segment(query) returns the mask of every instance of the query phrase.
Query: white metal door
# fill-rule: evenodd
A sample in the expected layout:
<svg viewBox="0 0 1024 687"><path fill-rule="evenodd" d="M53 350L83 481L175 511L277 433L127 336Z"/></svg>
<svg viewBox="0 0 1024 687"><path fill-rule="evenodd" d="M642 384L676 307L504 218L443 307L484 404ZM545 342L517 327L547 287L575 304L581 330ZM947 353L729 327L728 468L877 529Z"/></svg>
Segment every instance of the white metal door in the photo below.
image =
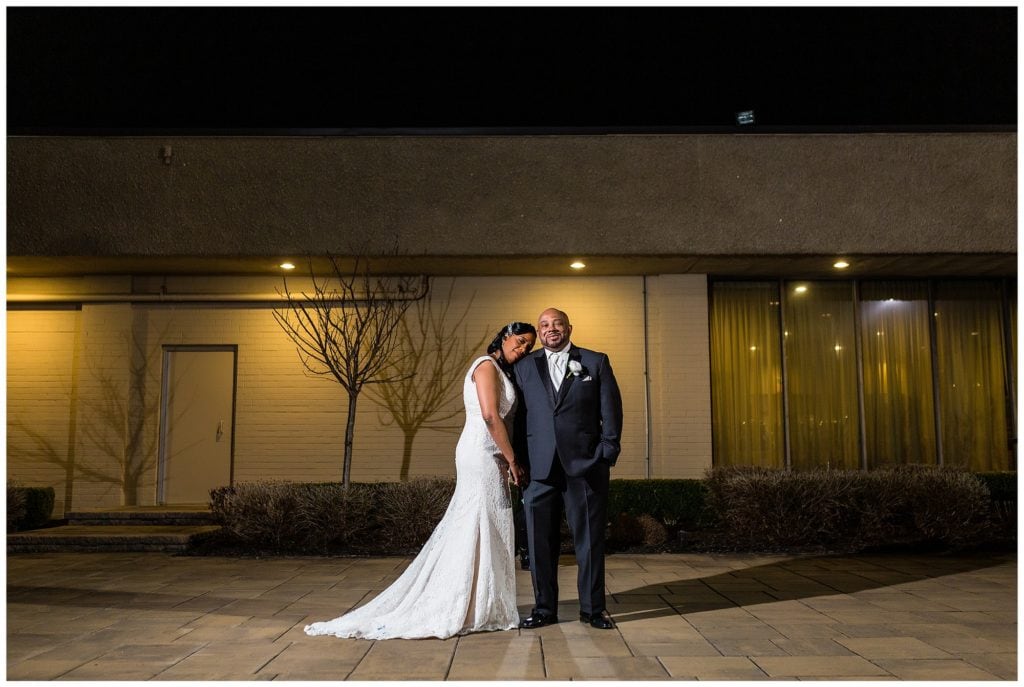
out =
<svg viewBox="0 0 1024 687"><path fill-rule="evenodd" d="M160 457L158 475L158 502L166 505L208 503L211 488L230 485L232 476L235 370L236 350L232 347L212 347L166 347L164 354Z"/></svg>

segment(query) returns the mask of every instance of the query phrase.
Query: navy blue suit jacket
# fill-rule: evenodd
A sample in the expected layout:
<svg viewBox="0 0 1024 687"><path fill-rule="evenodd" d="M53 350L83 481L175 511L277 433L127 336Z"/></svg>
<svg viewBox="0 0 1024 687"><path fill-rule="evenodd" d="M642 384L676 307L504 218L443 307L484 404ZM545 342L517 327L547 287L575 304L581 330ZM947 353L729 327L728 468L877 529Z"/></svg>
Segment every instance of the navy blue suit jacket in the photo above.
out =
<svg viewBox="0 0 1024 687"><path fill-rule="evenodd" d="M543 348L520 360L515 367L515 377L522 398L516 419L517 458L525 446L527 463L531 479L544 480L550 474L554 459L560 459L566 474L573 477L582 476L599 461L614 466L621 449L622 404L620 392L607 355L571 345L568 361L578 361L582 369L574 376L567 365L566 376L556 393L549 374L546 352Z"/></svg>

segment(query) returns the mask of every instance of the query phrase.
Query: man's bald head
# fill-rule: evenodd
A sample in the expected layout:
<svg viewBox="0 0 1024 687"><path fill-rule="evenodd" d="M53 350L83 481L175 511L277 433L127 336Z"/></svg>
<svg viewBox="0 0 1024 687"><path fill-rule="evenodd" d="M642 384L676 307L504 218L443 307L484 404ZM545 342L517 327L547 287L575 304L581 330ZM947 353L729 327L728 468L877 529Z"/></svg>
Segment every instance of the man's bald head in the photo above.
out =
<svg viewBox="0 0 1024 687"><path fill-rule="evenodd" d="M550 350L560 350L568 343L572 330L568 315L562 310L555 308L548 308L541 313L538 319L538 335L543 346Z"/></svg>

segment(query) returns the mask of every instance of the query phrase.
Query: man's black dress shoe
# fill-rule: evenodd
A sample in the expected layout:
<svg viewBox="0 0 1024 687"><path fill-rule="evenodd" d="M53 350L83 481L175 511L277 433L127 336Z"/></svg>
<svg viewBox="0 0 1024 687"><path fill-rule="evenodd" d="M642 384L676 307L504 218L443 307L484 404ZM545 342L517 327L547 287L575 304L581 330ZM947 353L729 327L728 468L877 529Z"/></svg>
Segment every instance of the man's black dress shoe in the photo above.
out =
<svg viewBox="0 0 1024 687"><path fill-rule="evenodd" d="M593 614L581 612L580 617L581 622L590 624L593 627L599 629L614 629L614 625L610 617L604 612L597 613Z"/></svg>
<svg viewBox="0 0 1024 687"><path fill-rule="evenodd" d="M550 615L534 612L526 618L521 620L519 628L532 629L558 623L558 619L556 615Z"/></svg>

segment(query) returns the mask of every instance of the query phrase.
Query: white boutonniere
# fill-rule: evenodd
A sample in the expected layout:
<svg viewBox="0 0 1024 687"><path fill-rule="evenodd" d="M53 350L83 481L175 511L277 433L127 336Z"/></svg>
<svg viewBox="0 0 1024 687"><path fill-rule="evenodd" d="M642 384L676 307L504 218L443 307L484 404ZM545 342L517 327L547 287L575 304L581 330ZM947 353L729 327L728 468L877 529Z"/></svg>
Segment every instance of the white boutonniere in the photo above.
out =
<svg viewBox="0 0 1024 687"><path fill-rule="evenodd" d="M570 360L567 365L569 374L573 376L579 376L583 368L579 361L574 360Z"/></svg>

